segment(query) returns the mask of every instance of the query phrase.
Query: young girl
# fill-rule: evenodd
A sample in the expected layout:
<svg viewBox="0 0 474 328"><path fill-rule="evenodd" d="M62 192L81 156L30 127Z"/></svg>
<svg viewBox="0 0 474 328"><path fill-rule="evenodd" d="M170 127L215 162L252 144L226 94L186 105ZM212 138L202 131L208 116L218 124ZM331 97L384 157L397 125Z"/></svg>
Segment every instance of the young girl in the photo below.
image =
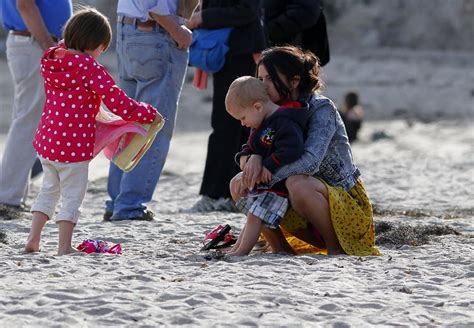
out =
<svg viewBox="0 0 474 328"><path fill-rule="evenodd" d="M32 224L25 248L26 253L39 251L41 232L47 221L53 216L57 202L61 197L62 204L56 218L59 230L58 256L76 251L71 244L72 234L80 213L80 207L86 192L88 175L88 165L93 156L95 133L95 119L102 101L114 113L126 120L142 123L157 123L160 119L155 108L145 103L139 103L128 97L115 83L107 71L96 60L108 47L111 40L112 30L106 17L93 8L84 8L73 15L64 26L64 44L48 49L41 60L41 72L45 82L46 99L41 120L34 138L33 145L41 159L44 171L43 183L39 194L31 209L33 216Z"/></svg>
<svg viewBox="0 0 474 328"><path fill-rule="evenodd" d="M272 176L271 185L286 178L291 207L280 224L295 236L317 247L327 249L328 254L345 254L361 256L379 254L379 250L375 247L372 208L358 170L353 161L352 154L343 122L332 101L317 93L322 85L319 75L319 64L315 55L295 47L288 46L271 48L264 51L257 66L257 76L266 85L271 100L276 103L292 100L305 100L309 105L309 119L307 136L305 140L305 152L298 160L277 170ZM260 155L252 155L248 160L243 172L232 180L231 185L239 194L245 194L245 189L261 180L262 163ZM279 229L263 229L264 235L275 252L293 252Z"/></svg>

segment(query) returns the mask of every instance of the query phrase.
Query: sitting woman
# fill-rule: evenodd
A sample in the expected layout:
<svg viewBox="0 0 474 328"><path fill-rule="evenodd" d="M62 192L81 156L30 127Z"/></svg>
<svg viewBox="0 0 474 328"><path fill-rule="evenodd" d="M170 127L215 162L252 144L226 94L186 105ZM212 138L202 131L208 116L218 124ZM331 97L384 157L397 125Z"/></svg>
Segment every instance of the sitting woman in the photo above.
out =
<svg viewBox="0 0 474 328"><path fill-rule="evenodd" d="M332 101L317 93L322 87L322 82L319 76L319 65L317 57L310 52L305 52L295 47L286 46L270 48L264 51L257 66L257 77L265 83L271 100L276 103L280 103L291 100L301 100L308 103L310 115L305 143L305 152L300 159L277 170L273 175L269 187L285 178L291 206L280 225L289 233L307 243L316 247L326 249L328 254L344 254L360 256L381 254L374 243L374 229L372 208L358 170L353 162L352 153L342 119ZM235 195L244 195L261 180L262 162L260 155L250 155L243 171L233 178L230 185L231 193ZM281 229L263 229L264 236L274 252L284 252L293 253L293 249L287 242Z"/></svg>
<svg viewBox="0 0 474 328"><path fill-rule="evenodd" d="M364 114L363 108L359 102L359 96L357 92L351 91L346 94L344 98L344 102L340 114L342 118L345 125L346 130L349 141L351 143L357 139L358 132L361 128Z"/></svg>

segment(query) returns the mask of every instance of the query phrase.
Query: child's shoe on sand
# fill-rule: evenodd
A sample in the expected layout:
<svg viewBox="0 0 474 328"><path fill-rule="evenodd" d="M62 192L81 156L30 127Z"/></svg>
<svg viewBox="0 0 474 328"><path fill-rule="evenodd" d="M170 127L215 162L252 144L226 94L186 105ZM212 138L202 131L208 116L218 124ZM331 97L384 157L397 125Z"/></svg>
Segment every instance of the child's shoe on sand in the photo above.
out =
<svg viewBox="0 0 474 328"><path fill-rule="evenodd" d="M211 231L205 235L203 242L204 245L201 250L219 249L229 247L235 243L237 239L234 235L231 230L231 226L227 224L225 226L219 225Z"/></svg>

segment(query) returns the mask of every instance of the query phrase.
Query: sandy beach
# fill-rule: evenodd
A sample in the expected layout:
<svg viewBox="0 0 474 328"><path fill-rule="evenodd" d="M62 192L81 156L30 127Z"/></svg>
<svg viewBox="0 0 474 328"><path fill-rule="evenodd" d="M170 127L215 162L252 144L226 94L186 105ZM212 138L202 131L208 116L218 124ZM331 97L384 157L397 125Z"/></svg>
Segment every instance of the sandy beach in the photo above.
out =
<svg viewBox="0 0 474 328"><path fill-rule="evenodd" d="M354 144L353 152L374 206L378 246L384 255L377 257L328 256L308 254L294 256L266 253L256 249L247 257L215 258L200 250L204 233L219 224L229 223L237 234L243 226L244 215L236 213L189 213L185 211L197 201L209 132L210 92L196 92L187 81L183 91L174 139L166 166L150 207L158 215L155 222L102 222L106 192L107 161L101 155L93 161L88 192L83 205L83 212L73 238L76 245L85 239L101 239L122 245L123 255L88 254L56 257L57 226L49 222L44 231L41 253L22 254L31 219L29 213L0 212L0 327L174 326L355 327L382 326L423 326L474 327L474 161L473 96L472 54L449 54L383 50L351 57L335 54L323 72L327 85L325 93L339 103L344 92L352 88L359 89L368 119L361 130L360 141ZM1 58L1 104L6 112L11 104L11 87L5 59ZM39 189L41 179L32 182L28 205L32 202ZM115 67L114 53L103 58L105 66ZM431 74L435 68L443 71L443 80ZM6 138L4 128L0 137L0 155Z"/></svg>

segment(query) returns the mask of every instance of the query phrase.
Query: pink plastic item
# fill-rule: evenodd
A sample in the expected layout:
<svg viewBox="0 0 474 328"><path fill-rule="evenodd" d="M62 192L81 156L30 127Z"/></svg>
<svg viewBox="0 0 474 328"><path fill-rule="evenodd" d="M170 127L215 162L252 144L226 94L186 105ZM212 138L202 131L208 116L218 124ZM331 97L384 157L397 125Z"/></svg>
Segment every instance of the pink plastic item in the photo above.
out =
<svg viewBox="0 0 474 328"><path fill-rule="evenodd" d="M121 244L110 245L107 241L99 240L93 240L87 239L77 246L77 250L84 252L88 254L95 253L123 254L122 253Z"/></svg>
<svg viewBox="0 0 474 328"><path fill-rule="evenodd" d="M132 122L127 122L120 117L101 108L96 118L96 138L94 148L94 157L104 150L104 155L110 160L112 160L114 156L119 150L124 148L129 144L134 132L144 136L148 133L144 128Z"/></svg>
<svg viewBox="0 0 474 328"><path fill-rule="evenodd" d="M261 57L261 53L253 53L253 59L256 65L257 63L258 65L258 61L259 62Z"/></svg>
<svg viewBox="0 0 474 328"><path fill-rule="evenodd" d="M208 78L208 73L199 68L196 68L195 70L193 79L192 84L197 90L204 90L207 88Z"/></svg>
<svg viewBox="0 0 474 328"><path fill-rule="evenodd" d="M208 73L199 68L196 67L194 73L192 84L196 89L201 91L207 89L208 83ZM259 64L258 63L261 57L261 53L255 53L253 54L252 54L255 64Z"/></svg>

